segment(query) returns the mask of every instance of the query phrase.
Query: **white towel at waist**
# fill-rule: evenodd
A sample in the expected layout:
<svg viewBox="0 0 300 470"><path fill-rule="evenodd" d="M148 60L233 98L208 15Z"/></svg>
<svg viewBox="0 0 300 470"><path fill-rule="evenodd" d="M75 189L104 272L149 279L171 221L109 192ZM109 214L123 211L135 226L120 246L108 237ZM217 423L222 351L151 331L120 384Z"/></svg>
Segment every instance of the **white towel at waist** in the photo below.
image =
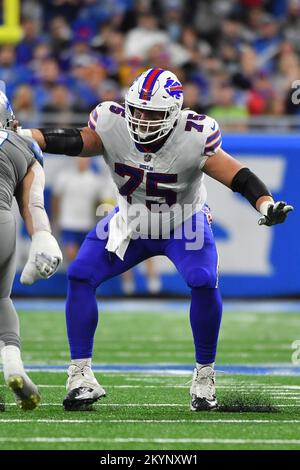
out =
<svg viewBox="0 0 300 470"><path fill-rule="evenodd" d="M109 234L107 243L105 247L107 251L115 253L121 260L123 260L131 238L132 231L128 225L124 220L120 212L116 212L109 222Z"/></svg>

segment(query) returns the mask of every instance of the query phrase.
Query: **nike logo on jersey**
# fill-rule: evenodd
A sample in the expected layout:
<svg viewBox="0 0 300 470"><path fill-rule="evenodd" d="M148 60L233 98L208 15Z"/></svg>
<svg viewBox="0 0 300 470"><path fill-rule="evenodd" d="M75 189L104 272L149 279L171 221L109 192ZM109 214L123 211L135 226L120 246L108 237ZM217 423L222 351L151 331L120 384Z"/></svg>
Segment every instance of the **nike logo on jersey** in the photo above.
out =
<svg viewBox="0 0 300 470"><path fill-rule="evenodd" d="M213 130L215 130L216 125L215 121L213 126L211 126L212 131Z"/></svg>

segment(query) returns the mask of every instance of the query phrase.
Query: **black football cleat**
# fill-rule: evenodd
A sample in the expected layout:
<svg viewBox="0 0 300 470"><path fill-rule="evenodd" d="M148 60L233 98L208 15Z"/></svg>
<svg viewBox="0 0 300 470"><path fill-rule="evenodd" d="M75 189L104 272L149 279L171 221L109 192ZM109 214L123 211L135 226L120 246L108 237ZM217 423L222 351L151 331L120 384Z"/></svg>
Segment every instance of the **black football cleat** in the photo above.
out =
<svg viewBox="0 0 300 470"><path fill-rule="evenodd" d="M63 401L63 406L66 411L89 411L92 409L92 405L101 398L106 396L106 392L98 382L95 377L89 365L83 364L80 366L72 364L68 369L67 394Z"/></svg>
<svg viewBox="0 0 300 470"><path fill-rule="evenodd" d="M190 389L191 400L190 409L192 411L207 411L216 410L218 407L218 403L216 398L215 385L215 372L209 365L200 369L194 369L194 371L191 388Z"/></svg>

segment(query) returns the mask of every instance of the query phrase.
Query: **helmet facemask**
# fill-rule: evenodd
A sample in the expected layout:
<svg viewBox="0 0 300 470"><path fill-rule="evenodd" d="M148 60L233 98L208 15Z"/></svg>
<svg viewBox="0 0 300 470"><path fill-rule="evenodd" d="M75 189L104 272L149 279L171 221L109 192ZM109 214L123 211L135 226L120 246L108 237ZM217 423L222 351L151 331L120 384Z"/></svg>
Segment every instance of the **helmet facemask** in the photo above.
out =
<svg viewBox="0 0 300 470"><path fill-rule="evenodd" d="M6 96L3 92L0 92L0 128L10 130L15 130L16 128L16 118L11 107L9 102Z"/></svg>
<svg viewBox="0 0 300 470"><path fill-rule="evenodd" d="M16 130L16 118L14 114L12 112L11 116L6 118L6 123L2 124L2 120L0 123L0 127L1 127L8 130Z"/></svg>
<svg viewBox="0 0 300 470"><path fill-rule="evenodd" d="M125 116L128 130L132 139L137 143L148 144L158 141L169 133L174 126L179 114L179 108L175 105L163 110L159 109L148 108L139 107L135 105L131 104L126 101L125 106ZM155 112L161 112L162 114L161 119L149 120L141 119L139 116L144 109Z"/></svg>

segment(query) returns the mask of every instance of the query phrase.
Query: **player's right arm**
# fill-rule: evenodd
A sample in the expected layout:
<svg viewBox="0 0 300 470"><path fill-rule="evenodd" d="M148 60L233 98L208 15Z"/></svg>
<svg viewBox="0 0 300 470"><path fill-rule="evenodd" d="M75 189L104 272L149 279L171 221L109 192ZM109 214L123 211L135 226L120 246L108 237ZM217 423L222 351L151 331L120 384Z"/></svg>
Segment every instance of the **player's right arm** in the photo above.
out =
<svg viewBox="0 0 300 470"><path fill-rule="evenodd" d="M44 190L45 180L44 171L41 165L36 161L28 170L18 187L15 194L19 207L20 213L22 216L29 234L32 240L28 260L21 274L21 284L30 285L38 279L46 279L55 273L62 260L62 254L56 240L52 235L49 220L44 205Z"/></svg>
<svg viewBox="0 0 300 470"><path fill-rule="evenodd" d="M48 128L32 129L19 129L18 132L21 135L25 135L30 136L35 139L43 151L48 153L68 155L71 156L80 156L85 157L98 155L102 153L103 148L101 139L97 132L89 127L85 127L80 129L76 128L62 128L52 129Z"/></svg>

